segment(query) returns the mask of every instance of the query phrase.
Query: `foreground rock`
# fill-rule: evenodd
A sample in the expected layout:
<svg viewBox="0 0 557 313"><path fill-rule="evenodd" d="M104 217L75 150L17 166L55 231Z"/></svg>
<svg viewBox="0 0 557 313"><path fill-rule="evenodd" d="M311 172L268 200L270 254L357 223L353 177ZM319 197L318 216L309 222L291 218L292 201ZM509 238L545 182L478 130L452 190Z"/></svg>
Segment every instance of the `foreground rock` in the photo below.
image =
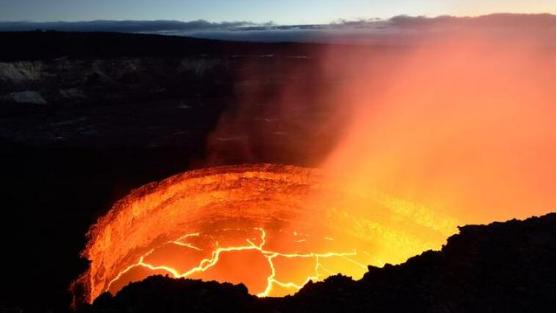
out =
<svg viewBox="0 0 557 313"><path fill-rule="evenodd" d="M555 312L555 214L554 213L521 221L514 220L503 223L495 223L485 226L466 226L460 228L460 234L450 237L441 252L428 251L397 266L387 265L383 268L369 267L368 273L358 281L339 275L318 283L310 283L294 296L274 299L259 299L248 294L245 286L188 280L176 280L156 275L138 283L130 284L115 296L105 294L98 298L93 305L80 308L82 312L337 312Z"/></svg>

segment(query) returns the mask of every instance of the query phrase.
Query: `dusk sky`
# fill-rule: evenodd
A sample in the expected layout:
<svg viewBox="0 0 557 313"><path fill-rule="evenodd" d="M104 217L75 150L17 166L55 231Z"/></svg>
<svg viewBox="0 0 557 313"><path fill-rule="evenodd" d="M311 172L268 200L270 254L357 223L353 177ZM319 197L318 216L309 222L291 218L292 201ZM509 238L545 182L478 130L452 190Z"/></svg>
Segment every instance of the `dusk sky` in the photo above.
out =
<svg viewBox="0 0 557 313"><path fill-rule="evenodd" d="M249 21L259 23L271 21L280 24L303 24L326 23L342 19L351 20L373 18L387 18L398 15L417 15L434 16L443 15L470 16L494 13L555 13L555 2L551 0L493 0L489 1L475 0L393 0L389 1L339 0L310 0L302 1L284 0L280 1L270 0L169 0L165 1L145 0L58 0L54 1L34 0L0 0L0 21L78 21L104 19L109 20L176 20L186 21L201 19L217 22L226 21Z"/></svg>

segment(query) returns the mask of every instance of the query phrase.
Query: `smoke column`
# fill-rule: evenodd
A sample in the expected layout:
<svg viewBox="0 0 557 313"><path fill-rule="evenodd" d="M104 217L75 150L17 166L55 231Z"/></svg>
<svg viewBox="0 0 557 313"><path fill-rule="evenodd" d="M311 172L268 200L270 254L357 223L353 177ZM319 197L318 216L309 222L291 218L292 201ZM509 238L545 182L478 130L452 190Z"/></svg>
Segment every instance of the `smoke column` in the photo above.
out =
<svg viewBox="0 0 557 313"><path fill-rule="evenodd" d="M363 193L377 191L455 218L460 224L479 223L543 214L555 209L555 27L550 31L533 29L501 32L458 31L448 36L426 38L399 56L372 56L368 58L346 58L331 50L323 65L330 69L346 71L346 64L357 63L350 75L350 82L336 91L344 101L338 104L350 109L351 117L347 130L333 151L320 166L348 190L356 190Z"/></svg>

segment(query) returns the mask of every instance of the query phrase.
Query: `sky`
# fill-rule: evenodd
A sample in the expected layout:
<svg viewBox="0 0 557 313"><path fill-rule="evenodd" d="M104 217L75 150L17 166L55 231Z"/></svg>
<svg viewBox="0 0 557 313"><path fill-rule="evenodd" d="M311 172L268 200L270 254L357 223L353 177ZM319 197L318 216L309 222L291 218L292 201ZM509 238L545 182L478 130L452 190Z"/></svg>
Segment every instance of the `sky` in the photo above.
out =
<svg viewBox="0 0 557 313"><path fill-rule="evenodd" d="M392 0L388 1L378 0L306 0L302 1L286 0L169 0L163 1L155 0L9 0L0 0L0 21L63 21L110 20L175 20L186 21L202 19L215 22L232 21L248 21L258 23L273 22L279 24L314 24L334 22L340 19L351 20L374 18L387 18L398 15L425 16L451 15L458 16L471 16L495 13L555 13L555 1L551 0L422 0Z"/></svg>

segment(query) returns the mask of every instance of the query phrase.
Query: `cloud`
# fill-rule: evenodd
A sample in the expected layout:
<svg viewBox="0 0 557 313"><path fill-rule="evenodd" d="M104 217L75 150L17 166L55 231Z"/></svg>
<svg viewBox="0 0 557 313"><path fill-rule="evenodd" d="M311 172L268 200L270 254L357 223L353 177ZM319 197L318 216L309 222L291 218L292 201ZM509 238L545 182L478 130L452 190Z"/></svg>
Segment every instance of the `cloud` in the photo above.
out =
<svg viewBox="0 0 557 313"><path fill-rule="evenodd" d="M188 21L188 22L164 20L148 21L122 21L96 20L94 21L72 22L0 22L0 31L24 31L43 30L64 31L87 32L99 31L102 32L150 32L173 31L213 30L226 30L250 26L255 24L248 22L230 22L214 23L203 20Z"/></svg>
<svg viewBox="0 0 557 313"><path fill-rule="evenodd" d="M0 31L21 31L44 30L89 32L95 31L108 32L149 33L195 37L213 39L249 41L277 42L281 41L294 42L377 43L385 43L385 37L389 37L388 44L405 43L420 36L439 35L449 35L453 32L463 30L477 30L488 33L509 34L524 34L533 29L537 29L536 33L544 32L555 33L555 16L550 14L492 14L478 17L462 17L446 16L430 17L401 15L386 19L344 20L339 20L326 24L296 25L278 25L271 22L261 24L245 21L215 23L204 20L198 20L185 22L164 20L156 21L112 21L104 20L80 22L0 22Z"/></svg>

